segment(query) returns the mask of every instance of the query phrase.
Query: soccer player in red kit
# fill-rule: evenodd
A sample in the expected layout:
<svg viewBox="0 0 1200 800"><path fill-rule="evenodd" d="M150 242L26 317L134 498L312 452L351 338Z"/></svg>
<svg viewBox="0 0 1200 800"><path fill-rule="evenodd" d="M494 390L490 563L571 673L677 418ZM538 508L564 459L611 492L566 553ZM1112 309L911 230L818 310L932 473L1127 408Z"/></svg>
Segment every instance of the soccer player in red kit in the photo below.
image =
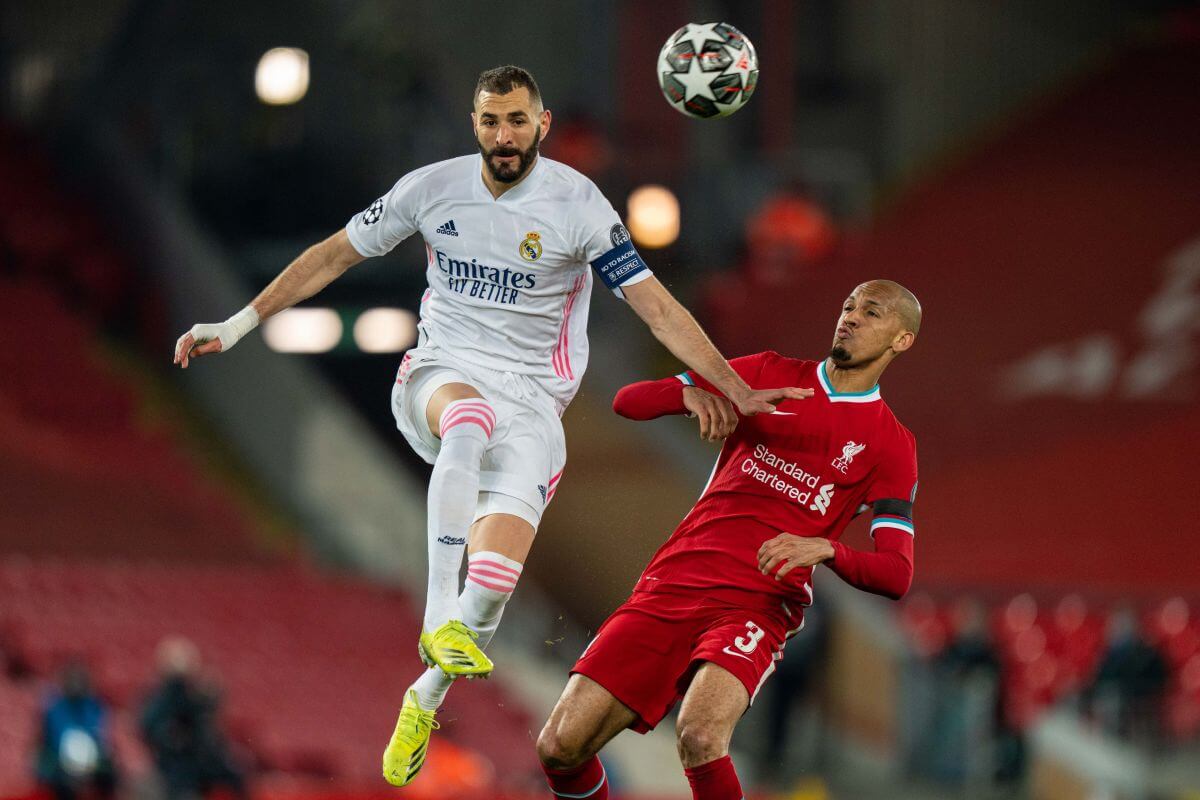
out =
<svg viewBox="0 0 1200 800"><path fill-rule="evenodd" d="M698 418L703 438L726 439L712 476L699 500L651 561L636 584L631 597L608 618L572 670L572 676L536 743L552 792L561 798L606 800L609 788L597 752L621 730L649 731L682 699L677 726L678 752L696 800L740 800L742 792L727 749L734 727L782 656L785 640L802 628L804 608L813 602L813 566L822 563L855 588L897 599L907 592L913 573L913 506L917 483L915 440L881 399L877 380L894 358L914 345L922 310L913 294L895 282L879 280L857 286L844 303L828 358L814 362L763 352L730 362L750 387L813 386L812 398L782 402L775 413L741 418L713 386L694 373L624 386L613 402L617 413L639 421L686 412ZM837 541L852 518L870 507L874 553L853 549Z"/></svg>

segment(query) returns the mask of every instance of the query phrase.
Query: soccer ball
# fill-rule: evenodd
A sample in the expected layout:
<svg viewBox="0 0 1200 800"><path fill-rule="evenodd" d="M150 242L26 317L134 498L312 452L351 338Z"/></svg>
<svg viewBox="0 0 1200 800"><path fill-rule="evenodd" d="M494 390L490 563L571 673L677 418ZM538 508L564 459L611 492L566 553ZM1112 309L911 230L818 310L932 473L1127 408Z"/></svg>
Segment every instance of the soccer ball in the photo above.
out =
<svg viewBox="0 0 1200 800"><path fill-rule="evenodd" d="M685 115L700 118L727 116L741 108L750 98L756 88L759 72L757 54L750 40L733 26L723 23L689 23L670 36L661 49L657 64L660 88L671 106Z"/></svg>

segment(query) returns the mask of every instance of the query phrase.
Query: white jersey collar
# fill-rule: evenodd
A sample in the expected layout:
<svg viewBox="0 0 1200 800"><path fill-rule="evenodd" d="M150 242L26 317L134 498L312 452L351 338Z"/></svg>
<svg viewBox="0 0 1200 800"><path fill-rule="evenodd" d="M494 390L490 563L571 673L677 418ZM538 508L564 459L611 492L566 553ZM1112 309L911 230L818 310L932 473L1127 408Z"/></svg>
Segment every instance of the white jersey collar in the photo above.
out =
<svg viewBox="0 0 1200 800"><path fill-rule="evenodd" d="M485 199L498 203L510 203L519 201L529 194L543 180L546 170L543 157L540 152L529 172L519 184L503 193L499 198L494 198L483 179L482 170L487 168L482 161L482 154L477 165L478 169L475 175L475 186Z"/></svg>

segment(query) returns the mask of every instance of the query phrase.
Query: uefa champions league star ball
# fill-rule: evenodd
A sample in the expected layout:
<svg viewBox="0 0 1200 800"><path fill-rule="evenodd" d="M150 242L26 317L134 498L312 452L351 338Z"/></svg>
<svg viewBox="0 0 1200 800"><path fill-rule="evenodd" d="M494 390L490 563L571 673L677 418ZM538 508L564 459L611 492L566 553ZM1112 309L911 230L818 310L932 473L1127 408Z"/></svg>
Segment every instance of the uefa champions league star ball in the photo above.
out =
<svg viewBox="0 0 1200 800"><path fill-rule="evenodd" d="M750 40L733 26L723 23L689 23L670 36L662 47L658 59L658 75L660 88L671 106L685 115L700 118L728 116L746 104L756 88L759 72L757 53Z"/></svg>

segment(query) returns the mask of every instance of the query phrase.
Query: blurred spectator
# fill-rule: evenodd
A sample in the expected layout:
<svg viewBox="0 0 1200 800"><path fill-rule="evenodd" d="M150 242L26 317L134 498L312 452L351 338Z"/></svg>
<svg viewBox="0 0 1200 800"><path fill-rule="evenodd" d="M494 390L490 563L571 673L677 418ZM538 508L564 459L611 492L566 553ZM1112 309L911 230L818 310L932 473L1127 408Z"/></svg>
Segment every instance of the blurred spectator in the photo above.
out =
<svg viewBox="0 0 1200 800"><path fill-rule="evenodd" d="M837 239L835 227L826 212L798 186L770 197L750 219L746 229L747 259L743 266L744 277L752 285L770 288L795 285L806 269L832 256Z"/></svg>
<svg viewBox="0 0 1200 800"><path fill-rule="evenodd" d="M1109 619L1107 647L1098 668L1094 682L1084 693L1084 704L1101 727L1108 733L1145 742L1157 738L1163 698L1168 676L1168 666L1162 655L1143 636L1133 609L1121 606Z"/></svg>
<svg viewBox="0 0 1200 800"><path fill-rule="evenodd" d="M805 608L803 629L787 643L786 653L773 678L766 686L770 696L764 704L768 714L766 737L759 766L762 783L784 789L797 775L811 773L819 767L822 755L819 749L825 737L818 735L805 737L805 747L798 761L789 758L790 744L796 737L798 724L805 721L804 713L816 713L822 672L821 665L825 662L828 646L828 617L831 603L823 601L823 606Z"/></svg>
<svg viewBox="0 0 1200 800"><path fill-rule="evenodd" d="M605 135L603 123L584 112L568 112L554 119L554 135L547 138L545 148L547 155L576 169L598 183L605 184L607 171L614 163L613 150Z"/></svg>
<svg viewBox="0 0 1200 800"><path fill-rule="evenodd" d="M707 329L721 345L736 350L748 350L756 345L739 337L739 332L747 328L744 321L761 308L760 293L784 290L801 286L814 267L832 257L838 238L837 231L829 216L798 184L769 197L746 221L738 269L715 272L705 282L700 294L701 312Z"/></svg>
<svg viewBox="0 0 1200 800"><path fill-rule="evenodd" d="M1010 732L1004 730L1000 689L1000 662L988 631L986 608L977 598L963 597L954 604L951 614L950 639L934 660L937 690L935 711L925 737L922 755L925 771L944 781L976 785L993 780L1004 769L1000 766L1012 758L1013 745Z"/></svg>
<svg viewBox="0 0 1200 800"><path fill-rule="evenodd" d="M238 798L246 797L244 776L232 758L225 739L215 724L220 698L213 687L198 678L199 658L195 645L184 638L169 638L160 644L158 653L161 681L146 703L141 722L143 735L164 783L165 795L170 800L200 797L217 788L224 788Z"/></svg>
<svg viewBox="0 0 1200 800"><path fill-rule="evenodd" d="M986 610L981 602L973 598L963 598L956 603L953 612L953 638L938 656L938 663L942 670L959 679L978 673L995 680L999 671L999 662L988 633Z"/></svg>
<svg viewBox="0 0 1200 800"><path fill-rule="evenodd" d="M84 794L106 799L113 797L117 781L116 772L108 731L108 711L104 704L92 691L88 673L83 663L73 662L64 667L59 690L49 697L42 718L40 747L36 764L37 779L59 800L72 800Z"/></svg>

